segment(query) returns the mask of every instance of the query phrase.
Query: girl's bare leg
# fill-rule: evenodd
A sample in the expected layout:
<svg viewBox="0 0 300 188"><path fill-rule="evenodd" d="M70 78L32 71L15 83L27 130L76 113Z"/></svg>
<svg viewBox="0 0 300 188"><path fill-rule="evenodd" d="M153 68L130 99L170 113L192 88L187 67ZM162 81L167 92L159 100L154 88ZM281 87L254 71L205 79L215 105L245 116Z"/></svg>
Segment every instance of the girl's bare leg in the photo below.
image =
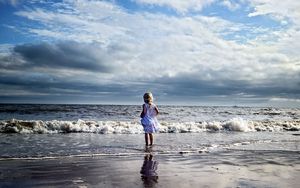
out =
<svg viewBox="0 0 300 188"><path fill-rule="evenodd" d="M148 133L145 133L145 141L147 147L148 145Z"/></svg>
<svg viewBox="0 0 300 188"><path fill-rule="evenodd" d="M153 145L153 134L150 133L149 135L150 139L150 145Z"/></svg>

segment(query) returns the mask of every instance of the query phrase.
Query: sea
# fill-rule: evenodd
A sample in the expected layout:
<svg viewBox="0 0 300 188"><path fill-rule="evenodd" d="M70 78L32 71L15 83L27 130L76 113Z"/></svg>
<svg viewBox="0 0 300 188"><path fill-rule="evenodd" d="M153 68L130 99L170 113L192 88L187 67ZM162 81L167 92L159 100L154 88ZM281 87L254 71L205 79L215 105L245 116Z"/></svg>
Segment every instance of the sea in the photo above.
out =
<svg viewBox="0 0 300 188"><path fill-rule="evenodd" d="M0 158L19 157L48 157L60 155L96 154L132 152L141 145L143 145L143 128L140 122L141 105L89 105L35 104L0 104L0 145L2 149L0 151ZM179 143L170 141L162 141L166 145L161 145L159 149L162 151L171 152L181 150L195 151L195 150L211 148L221 148L235 146L240 144L245 147L267 142L273 143L272 147L278 147L283 150L298 150L299 137L294 136L300 134L300 109L296 108L273 108L225 106L158 106L160 113L158 117L160 124L158 135L163 138L165 134L175 137L181 134L192 135ZM132 149L127 149L125 144L131 137L136 138L141 137L135 145L131 145ZM295 142L295 145L289 145L288 142ZM157 144L163 144L158 141Z"/></svg>
<svg viewBox="0 0 300 188"><path fill-rule="evenodd" d="M138 166L139 160L142 165L154 156L160 164L157 177L160 174L160 186L167 187L175 186L178 179L173 177L181 168L182 177L188 178L207 172L206 176L213 176L211 170L220 170L225 165L227 169L243 169L249 173L255 171L264 175L274 174L276 172L270 171L269 164L276 169L289 170L291 174L279 174L277 178L262 179L262 175L252 174L250 179L246 177L230 173L232 178L225 187L282 187L295 187L300 183L296 176L300 175L300 108L254 107L230 106L176 106L158 105L160 113L157 117L160 123L159 132L154 134L154 145L150 148L145 147L143 128L140 122L141 105L95 105L63 104L0 104L0 186L17 187L26 182L28 187L43 187L49 184L34 184L32 180L42 181L40 176L33 177L32 173L42 173L50 185L55 186L58 178L61 182L57 186L77 185L84 179L86 187L92 186L114 187L117 180L108 178L95 181L95 177L109 174L113 176L127 171L122 168L117 171L110 171L111 166L104 171L100 166L89 177L81 172L79 181L74 180L74 164L69 161L77 161L76 165L88 164L88 168L92 168L98 165L119 164L125 165L128 170L136 170L136 174L132 178L139 177L140 168L134 169L130 164ZM206 187L215 187L214 181L207 182L207 186L196 180L194 185L202 185ZM57 164L66 165L64 171L56 171ZM118 185L128 187L136 185L133 181ZM49 173L56 174L56 180L49 179ZM52 166L51 173L44 169L45 165ZM278 186L269 186L272 181L278 182ZM70 180L61 178L70 175ZM171 176L163 176L162 171ZM209 171L203 171L203 167L209 169ZM22 176L18 173L27 174L27 176ZM33 163L23 161L39 161ZM240 177L238 182L234 177ZM165 177L165 183L161 182ZM104 186L103 182L109 183ZM203 166L198 168L199 164Z"/></svg>

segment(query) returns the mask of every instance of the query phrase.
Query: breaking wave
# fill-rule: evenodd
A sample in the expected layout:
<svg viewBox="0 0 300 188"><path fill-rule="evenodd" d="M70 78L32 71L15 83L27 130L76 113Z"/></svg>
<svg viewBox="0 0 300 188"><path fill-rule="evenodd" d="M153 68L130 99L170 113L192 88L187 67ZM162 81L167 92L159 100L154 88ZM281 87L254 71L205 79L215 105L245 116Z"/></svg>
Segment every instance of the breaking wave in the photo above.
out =
<svg viewBox="0 0 300 188"><path fill-rule="evenodd" d="M135 121L89 121L80 119L76 121L63 121L53 120L49 121L33 120L20 120L12 119L10 120L0 121L0 133L37 133L41 134L48 133L88 133L111 134L143 134L143 128L139 122ZM159 130L160 133L195 133L209 131L211 132L216 131L234 131L243 132L266 131L300 131L300 120L284 121L251 121L240 118L234 118L227 121L195 122L161 122Z"/></svg>

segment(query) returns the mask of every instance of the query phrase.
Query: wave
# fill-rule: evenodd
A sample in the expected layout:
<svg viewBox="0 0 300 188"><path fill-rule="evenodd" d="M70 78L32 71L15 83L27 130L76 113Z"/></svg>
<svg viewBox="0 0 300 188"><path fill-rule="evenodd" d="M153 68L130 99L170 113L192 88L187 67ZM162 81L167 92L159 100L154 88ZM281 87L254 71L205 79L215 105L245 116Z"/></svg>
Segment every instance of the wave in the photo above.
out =
<svg viewBox="0 0 300 188"><path fill-rule="evenodd" d="M111 134L143 134L143 128L138 121L90 121L86 120L68 121L50 120L52 121L30 120L20 120L12 119L8 120L0 121L0 133L37 133L41 134L48 133L88 133ZM240 118L234 118L227 121L195 122L161 122L159 129L159 133L195 133L209 131L234 131L243 132L266 131L300 131L300 120L282 121L251 121Z"/></svg>

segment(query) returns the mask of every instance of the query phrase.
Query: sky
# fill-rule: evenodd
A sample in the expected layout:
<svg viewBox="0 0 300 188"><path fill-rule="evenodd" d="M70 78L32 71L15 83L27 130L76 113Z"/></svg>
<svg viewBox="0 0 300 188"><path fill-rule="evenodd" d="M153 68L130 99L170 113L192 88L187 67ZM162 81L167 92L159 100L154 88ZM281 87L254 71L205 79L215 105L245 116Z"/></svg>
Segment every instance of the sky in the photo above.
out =
<svg viewBox="0 0 300 188"><path fill-rule="evenodd" d="M0 0L0 103L63 103L114 104L143 104L142 96L145 92L152 91L156 104L193 105L224 105L300 107L300 1L291 0L171 0L90 0Z"/></svg>

